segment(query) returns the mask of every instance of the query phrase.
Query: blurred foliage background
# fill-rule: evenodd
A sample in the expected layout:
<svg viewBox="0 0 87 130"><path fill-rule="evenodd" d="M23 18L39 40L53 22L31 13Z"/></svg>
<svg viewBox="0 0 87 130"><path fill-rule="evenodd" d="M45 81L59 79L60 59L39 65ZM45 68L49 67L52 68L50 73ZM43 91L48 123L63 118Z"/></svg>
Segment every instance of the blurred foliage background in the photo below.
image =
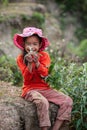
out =
<svg viewBox="0 0 87 130"><path fill-rule="evenodd" d="M87 34L86 36L87 32L87 14L86 16L87 12L87 0L61 0L63 1L59 0L56 0L57 4L58 3L62 10L62 14L63 12L67 12L67 11L74 15L78 17L78 23L79 21L82 25L82 28L78 28L77 35L80 40L83 40L83 38L87 38Z"/></svg>

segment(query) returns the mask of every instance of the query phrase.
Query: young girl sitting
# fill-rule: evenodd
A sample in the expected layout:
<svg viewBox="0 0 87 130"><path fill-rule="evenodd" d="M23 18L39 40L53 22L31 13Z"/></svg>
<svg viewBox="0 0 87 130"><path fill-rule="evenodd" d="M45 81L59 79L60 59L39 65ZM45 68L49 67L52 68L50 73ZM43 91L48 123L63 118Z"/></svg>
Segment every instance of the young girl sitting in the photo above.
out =
<svg viewBox="0 0 87 130"><path fill-rule="evenodd" d="M30 101L36 104L38 117L40 128L41 126L41 130L48 130L48 129L51 125L49 117L49 102L53 102L55 104L59 106L59 108L55 123L52 130L59 130L62 125L64 122L65 121L70 121L71 119L71 113L73 101L72 100L70 97L50 87L49 84L46 83L44 79L48 74L48 70L50 65L50 58L48 53L44 51L45 49L49 44L49 40L42 35L42 30L34 27L25 27L22 34L15 34L14 37L14 44L24 52L18 56L17 59L17 63L21 71L23 78L22 96L25 100Z"/></svg>

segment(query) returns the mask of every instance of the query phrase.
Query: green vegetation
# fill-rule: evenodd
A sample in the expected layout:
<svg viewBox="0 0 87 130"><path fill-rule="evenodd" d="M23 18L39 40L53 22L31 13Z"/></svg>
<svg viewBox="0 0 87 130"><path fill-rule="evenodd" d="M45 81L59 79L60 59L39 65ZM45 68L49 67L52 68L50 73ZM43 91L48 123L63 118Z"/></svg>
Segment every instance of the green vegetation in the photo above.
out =
<svg viewBox="0 0 87 130"><path fill-rule="evenodd" d="M0 23L9 21L10 20L16 18L16 16L8 15L0 15Z"/></svg>
<svg viewBox="0 0 87 130"><path fill-rule="evenodd" d="M2 4L5 6L7 6L9 4L9 0L1 0Z"/></svg>
<svg viewBox="0 0 87 130"><path fill-rule="evenodd" d="M3 23L1 22L6 21L6 18L2 16L0 16L0 23Z"/></svg>
<svg viewBox="0 0 87 130"><path fill-rule="evenodd" d="M45 21L45 17L42 13L36 12L35 12L31 15L33 16L30 16L26 14L22 14L18 15L19 17L20 20L21 18L22 25L26 26L29 25L27 26L31 25L33 26L33 25L39 28L42 28L43 30ZM14 15L7 15L3 16L5 15L0 15L0 23L10 21L8 20L12 20L13 23L11 23L15 26L14 20L15 21L17 17L15 13ZM19 26L20 29L20 23L18 23L18 20L16 24L17 24L17 27ZM15 27L15 31L16 30L19 28L16 29Z"/></svg>
<svg viewBox="0 0 87 130"><path fill-rule="evenodd" d="M78 46L76 46L71 43L69 43L67 47L68 47L71 53L77 56L79 56L80 60L85 61L86 61L87 57L87 39L85 39L81 41Z"/></svg>
<svg viewBox="0 0 87 130"><path fill-rule="evenodd" d="M29 16L25 14L21 14L21 18L23 21L24 27L27 23L29 27L30 24L30 26L34 26L33 25L39 28L42 28L43 30L45 21L45 17L42 13L36 12L35 12L31 15L33 16Z"/></svg>
<svg viewBox="0 0 87 130"><path fill-rule="evenodd" d="M78 18L78 25L80 23L83 25L81 27L77 27L75 34L78 38L80 40L82 40L86 38L87 30L87 0L61 0L63 1L59 0L56 0L56 1L60 7L62 11L61 12L61 16L62 16L60 20L61 21L63 22L61 23L64 23L64 25L62 24L64 26L65 25L65 21L66 20L62 20L65 19L65 16L64 16L66 12L70 13L70 15L72 15ZM63 26L63 29L65 28Z"/></svg>
<svg viewBox="0 0 87 130"><path fill-rule="evenodd" d="M16 63L14 59L6 56L2 56L1 58L0 56L0 80L3 80L8 82L12 82L13 85L21 86L22 84L22 77L20 72L18 68L17 67Z"/></svg>
<svg viewBox="0 0 87 130"><path fill-rule="evenodd" d="M9 20L12 21L11 26L14 26L12 28L11 35L13 39L13 35L16 33L20 33L20 31L19 31L21 27L21 25L25 27L26 26L33 26L33 25L39 28L44 29L45 17L42 13L35 12L31 15L33 16L31 16L24 14L20 14L19 19L22 19L18 21L22 21L20 22L22 23L18 22L16 17L18 16L14 15L12 16L11 14L10 16L8 15L9 16L0 15L0 23L5 22L9 22ZM17 22L15 23L16 20Z"/></svg>
<svg viewBox="0 0 87 130"><path fill-rule="evenodd" d="M47 77L46 81L54 88L68 95L73 98L74 103L73 107L72 116L71 128L75 129L76 130L86 130L87 128L87 121L86 123L87 115L87 63L85 63L81 65L79 65L75 63L70 63L63 59L62 60L59 56L59 58L56 58L55 62L54 60L50 68L50 75Z"/></svg>
<svg viewBox="0 0 87 130"><path fill-rule="evenodd" d="M80 56L79 57L86 59L87 57L87 39L85 39L81 41L79 46L80 47L76 48L76 54Z"/></svg>
<svg viewBox="0 0 87 130"><path fill-rule="evenodd" d="M39 27L37 28L42 28L43 30L45 21L45 16L41 13L36 12L34 13L33 14L31 18L33 22L36 21L37 21L37 25L35 25ZM34 24L33 23L33 25L34 25Z"/></svg>

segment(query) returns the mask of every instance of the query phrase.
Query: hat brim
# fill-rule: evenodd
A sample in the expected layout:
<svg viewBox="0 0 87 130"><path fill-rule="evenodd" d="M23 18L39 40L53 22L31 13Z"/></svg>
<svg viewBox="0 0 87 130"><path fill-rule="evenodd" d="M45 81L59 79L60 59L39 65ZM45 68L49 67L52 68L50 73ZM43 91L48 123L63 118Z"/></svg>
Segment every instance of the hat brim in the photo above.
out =
<svg viewBox="0 0 87 130"><path fill-rule="evenodd" d="M24 43L23 38L26 37L32 36L34 34L28 35L26 35L26 36L22 34L15 34L13 38L14 43L19 49L24 50ZM41 36L37 34L38 36L42 38L42 43L41 41L42 44L40 50L41 51L45 50L45 48L49 46L50 43L49 42L47 38L43 36Z"/></svg>

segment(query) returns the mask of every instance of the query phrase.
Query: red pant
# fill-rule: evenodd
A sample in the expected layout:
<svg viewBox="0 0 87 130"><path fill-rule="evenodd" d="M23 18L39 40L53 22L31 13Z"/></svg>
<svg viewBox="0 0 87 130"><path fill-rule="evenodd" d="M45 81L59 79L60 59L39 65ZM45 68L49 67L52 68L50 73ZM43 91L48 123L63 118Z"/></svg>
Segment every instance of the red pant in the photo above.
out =
<svg viewBox="0 0 87 130"><path fill-rule="evenodd" d="M37 107L37 111L38 117L40 123L40 127L49 126L51 126L49 116L49 102L51 102L55 103L55 104L60 106L59 111L58 109L57 119L61 120L70 121L71 119L71 113L73 101L72 100L70 97L60 92L53 89L49 89L47 90L33 90L29 91L27 95L26 94L25 99L28 99L26 100L31 101L35 103Z"/></svg>

